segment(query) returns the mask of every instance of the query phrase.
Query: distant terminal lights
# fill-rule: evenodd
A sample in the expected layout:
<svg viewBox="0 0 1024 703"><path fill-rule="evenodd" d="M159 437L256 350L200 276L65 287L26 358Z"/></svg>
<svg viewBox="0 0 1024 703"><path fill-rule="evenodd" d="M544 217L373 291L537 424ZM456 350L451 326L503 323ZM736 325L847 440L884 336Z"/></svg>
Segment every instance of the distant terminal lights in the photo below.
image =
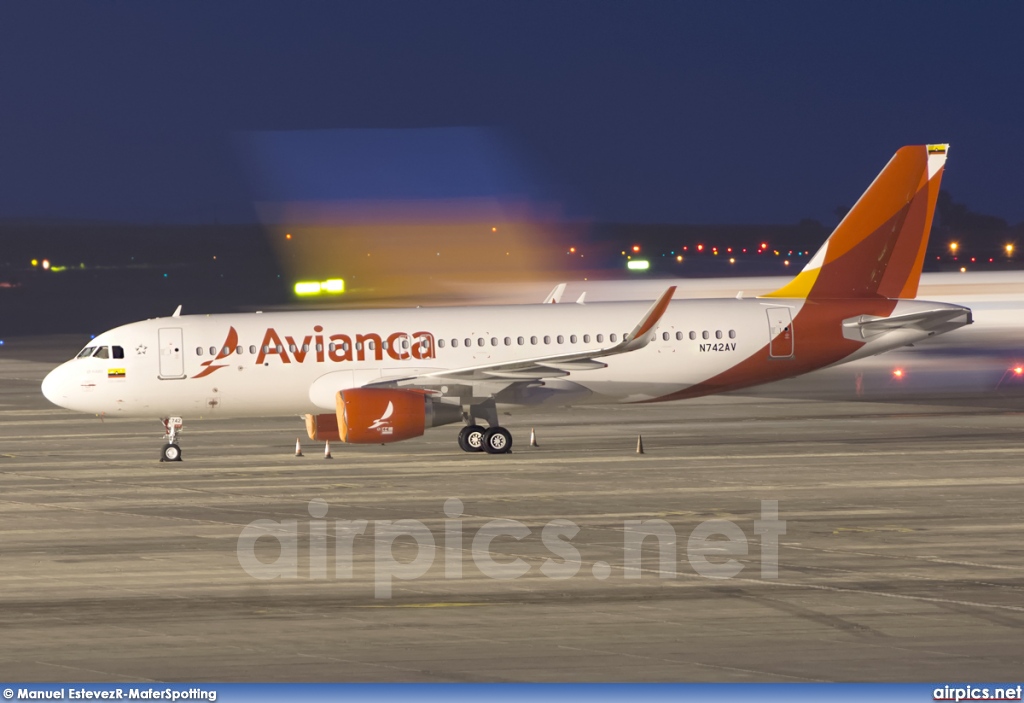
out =
<svg viewBox="0 0 1024 703"><path fill-rule="evenodd" d="M344 293L345 289L344 279L337 278L323 281L301 281L294 284L294 291L297 296L303 296L336 295Z"/></svg>

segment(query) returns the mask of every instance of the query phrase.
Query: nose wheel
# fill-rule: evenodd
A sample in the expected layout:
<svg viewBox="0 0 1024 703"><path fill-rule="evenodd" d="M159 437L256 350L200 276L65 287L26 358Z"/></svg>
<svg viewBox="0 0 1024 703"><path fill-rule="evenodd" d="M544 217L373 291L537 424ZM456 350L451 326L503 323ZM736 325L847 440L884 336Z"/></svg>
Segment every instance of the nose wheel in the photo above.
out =
<svg viewBox="0 0 1024 703"><path fill-rule="evenodd" d="M161 455L161 462L168 462L181 461L181 448L176 444L168 444L163 447Z"/></svg>
<svg viewBox="0 0 1024 703"><path fill-rule="evenodd" d="M165 444L161 451L160 462L180 462L182 459L182 452L177 440L183 428L183 420L179 417L162 418L162 421L165 432L164 436Z"/></svg>

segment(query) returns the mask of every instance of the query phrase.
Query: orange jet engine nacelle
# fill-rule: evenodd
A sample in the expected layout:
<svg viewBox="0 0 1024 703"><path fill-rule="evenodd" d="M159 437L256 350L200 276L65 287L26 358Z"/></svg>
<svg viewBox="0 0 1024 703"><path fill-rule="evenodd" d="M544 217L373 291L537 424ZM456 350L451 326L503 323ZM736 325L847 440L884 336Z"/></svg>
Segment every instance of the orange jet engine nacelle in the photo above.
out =
<svg viewBox="0 0 1024 703"><path fill-rule="evenodd" d="M394 442L421 436L427 428L458 422L463 418L461 405L443 402L424 391L380 388L355 388L338 392L336 396L336 414L306 415L306 424L310 438L316 440L331 440L357 444L378 444Z"/></svg>

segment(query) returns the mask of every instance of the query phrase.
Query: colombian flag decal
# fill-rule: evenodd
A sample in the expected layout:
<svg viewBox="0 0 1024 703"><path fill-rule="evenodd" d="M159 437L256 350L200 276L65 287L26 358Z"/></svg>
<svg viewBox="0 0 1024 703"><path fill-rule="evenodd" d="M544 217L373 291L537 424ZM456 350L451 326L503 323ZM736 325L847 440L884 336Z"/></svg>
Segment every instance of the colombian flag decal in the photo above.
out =
<svg viewBox="0 0 1024 703"><path fill-rule="evenodd" d="M122 379L126 377L126 373L124 368L109 368L108 371L108 379Z"/></svg>

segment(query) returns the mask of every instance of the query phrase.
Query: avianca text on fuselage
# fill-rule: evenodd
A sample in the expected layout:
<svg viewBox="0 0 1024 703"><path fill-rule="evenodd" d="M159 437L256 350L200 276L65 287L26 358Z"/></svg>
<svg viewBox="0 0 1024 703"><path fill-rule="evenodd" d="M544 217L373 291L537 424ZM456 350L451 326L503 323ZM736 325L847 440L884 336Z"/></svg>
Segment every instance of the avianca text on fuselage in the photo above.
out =
<svg viewBox="0 0 1024 703"><path fill-rule="evenodd" d="M269 364L268 359L274 356L284 364L313 362L317 363L336 362L383 361L385 352L392 360L427 359L435 358L435 339L432 333L423 331L413 333L395 332L385 337L376 333L354 334L335 334L324 337L322 325L315 325L312 334L303 335L302 339L287 335L282 336L273 328L268 328L259 347L255 363L259 365ZM235 352L238 347L238 333L232 325L215 357L202 363L202 371L191 378L202 378L227 365L220 362ZM373 352L368 359L367 352Z"/></svg>
<svg viewBox="0 0 1024 703"><path fill-rule="evenodd" d="M418 331L413 333L395 332L385 336L376 333L324 335L322 326L316 325L313 329L313 334L305 335L301 338L280 335L274 328L267 328L259 349L256 364L263 364L269 357L276 357L283 363L304 363L313 359L316 363L376 360L382 362L385 354L395 361L435 358L435 340L432 332Z"/></svg>

